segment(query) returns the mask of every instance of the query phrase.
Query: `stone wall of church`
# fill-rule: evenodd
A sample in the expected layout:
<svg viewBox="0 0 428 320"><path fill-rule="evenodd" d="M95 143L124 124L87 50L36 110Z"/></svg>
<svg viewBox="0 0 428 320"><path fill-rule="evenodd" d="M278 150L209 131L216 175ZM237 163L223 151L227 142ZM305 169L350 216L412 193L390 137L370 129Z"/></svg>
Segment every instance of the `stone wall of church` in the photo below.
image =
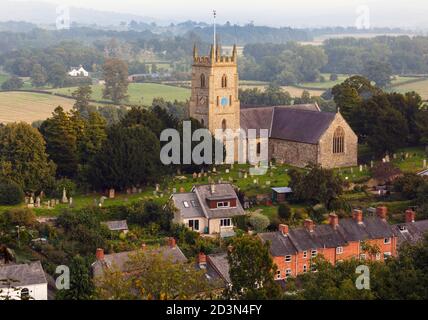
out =
<svg viewBox="0 0 428 320"><path fill-rule="evenodd" d="M338 113L329 128L324 133L319 142L319 164L326 168L350 167L358 165L358 138L350 127L340 113ZM340 127L344 130L345 134L344 153L333 154L333 140L335 131Z"/></svg>
<svg viewBox="0 0 428 320"><path fill-rule="evenodd" d="M298 167L304 167L311 163L318 164L318 145L302 143L284 140L274 139L269 139L269 151L270 159L275 159L276 162L289 164Z"/></svg>

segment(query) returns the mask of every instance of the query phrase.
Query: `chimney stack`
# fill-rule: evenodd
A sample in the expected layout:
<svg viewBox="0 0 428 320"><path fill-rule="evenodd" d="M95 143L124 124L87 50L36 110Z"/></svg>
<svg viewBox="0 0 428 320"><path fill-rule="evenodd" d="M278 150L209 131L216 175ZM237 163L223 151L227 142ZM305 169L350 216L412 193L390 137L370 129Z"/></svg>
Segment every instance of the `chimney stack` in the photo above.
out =
<svg viewBox="0 0 428 320"><path fill-rule="evenodd" d="M202 269L206 269L207 261L207 257L204 253L200 252L202 253L199 253L198 258L199 268Z"/></svg>
<svg viewBox="0 0 428 320"><path fill-rule="evenodd" d="M415 218L416 214L412 209L408 209L405 213L405 219L406 223L413 223L415 222Z"/></svg>
<svg viewBox="0 0 428 320"><path fill-rule="evenodd" d="M283 236L287 236L289 232L289 228L288 225L282 224L279 225L279 230Z"/></svg>
<svg viewBox="0 0 428 320"><path fill-rule="evenodd" d="M215 184L211 184L210 188L211 187L210 191L211 189L211 194L214 194L216 192L216 188Z"/></svg>
<svg viewBox="0 0 428 320"><path fill-rule="evenodd" d="M337 215L338 214L331 213L329 216L329 223L332 228L336 229L336 228L339 224L339 219Z"/></svg>
<svg viewBox="0 0 428 320"><path fill-rule="evenodd" d="M304 226L309 232L313 232L314 230L314 222L310 219L306 219L304 222Z"/></svg>
<svg viewBox="0 0 428 320"><path fill-rule="evenodd" d="M362 224L363 222L363 214L362 210L358 209L354 209L353 214L353 218L358 224Z"/></svg>
<svg viewBox="0 0 428 320"><path fill-rule="evenodd" d="M387 218L387 216L388 208L384 206L381 206L376 209L377 216L381 219L386 220Z"/></svg>
<svg viewBox="0 0 428 320"><path fill-rule="evenodd" d="M97 248L96 253L96 259L99 261L103 261L104 259L104 250L100 248Z"/></svg>
<svg viewBox="0 0 428 320"><path fill-rule="evenodd" d="M176 246L176 242L175 238L171 237L169 238L168 239L168 244L170 248L175 248Z"/></svg>
<svg viewBox="0 0 428 320"><path fill-rule="evenodd" d="M143 251L145 250L147 246L146 243L142 243L141 248Z"/></svg>

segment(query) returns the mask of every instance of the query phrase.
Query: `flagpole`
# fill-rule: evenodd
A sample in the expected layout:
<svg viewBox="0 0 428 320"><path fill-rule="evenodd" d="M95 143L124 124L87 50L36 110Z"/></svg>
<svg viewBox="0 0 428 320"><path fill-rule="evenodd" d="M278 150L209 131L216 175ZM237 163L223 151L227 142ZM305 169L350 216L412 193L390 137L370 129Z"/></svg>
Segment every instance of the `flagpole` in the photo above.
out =
<svg viewBox="0 0 428 320"><path fill-rule="evenodd" d="M213 22L214 31L213 38L213 42L214 52L216 52L216 13L217 15L216 10L213 10L213 19L214 17Z"/></svg>

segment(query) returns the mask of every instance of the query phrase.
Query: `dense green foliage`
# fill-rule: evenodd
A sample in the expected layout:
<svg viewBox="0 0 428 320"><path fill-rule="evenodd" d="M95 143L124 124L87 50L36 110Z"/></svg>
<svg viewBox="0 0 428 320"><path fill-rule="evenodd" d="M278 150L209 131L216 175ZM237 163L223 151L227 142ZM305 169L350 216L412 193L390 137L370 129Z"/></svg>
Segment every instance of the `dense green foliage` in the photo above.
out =
<svg viewBox="0 0 428 320"><path fill-rule="evenodd" d="M16 183L12 182L8 183L1 182L3 183L0 183L0 205L16 205L21 203L24 199L24 193L21 187L21 186Z"/></svg>

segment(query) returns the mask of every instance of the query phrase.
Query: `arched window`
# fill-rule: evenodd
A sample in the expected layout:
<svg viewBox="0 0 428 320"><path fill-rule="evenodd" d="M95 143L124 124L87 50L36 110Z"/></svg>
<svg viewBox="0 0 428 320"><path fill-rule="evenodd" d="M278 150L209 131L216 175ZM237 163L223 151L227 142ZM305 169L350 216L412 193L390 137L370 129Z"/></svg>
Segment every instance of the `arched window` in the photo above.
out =
<svg viewBox="0 0 428 320"><path fill-rule="evenodd" d="M333 154L337 154L344 153L345 151L345 132L342 127L338 127L335 131L333 138Z"/></svg>
<svg viewBox="0 0 428 320"><path fill-rule="evenodd" d="M222 128L224 132L227 128L227 126L226 119L223 119L222 124Z"/></svg>
<svg viewBox="0 0 428 320"><path fill-rule="evenodd" d="M224 74L222 78L222 83L221 81L222 88L227 88L227 76Z"/></svg>
<svg viewBox="0 0 428 320"><path fill-rule="evenodd" d="M261 153L261 144L259 141L257 144L257 155L259 156Z"/></svg>
<svg viewBox="0 0 428 320"><path fill-rule="evenodd" d="M204 74L201 74L200 79L201 88L205 88L206 86L206 79Z"/></svg>

